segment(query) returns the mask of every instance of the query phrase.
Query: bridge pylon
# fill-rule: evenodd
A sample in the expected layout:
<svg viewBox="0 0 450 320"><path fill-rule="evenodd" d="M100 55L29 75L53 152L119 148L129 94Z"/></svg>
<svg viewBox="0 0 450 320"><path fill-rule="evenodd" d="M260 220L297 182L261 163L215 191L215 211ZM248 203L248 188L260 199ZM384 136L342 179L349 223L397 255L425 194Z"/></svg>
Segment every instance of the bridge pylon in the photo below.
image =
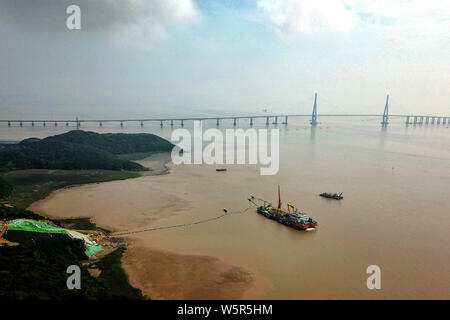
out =
<svg viewBox="0 0 450 320"><path fill-rule="evenodd" d="M389 123L388 120L388 109L389 97L389 93L386 97L386 102L384 111L383 115L383 119L381 123L384 127L385 126Z"/></svg>
<svg viewBox="0 0 450 320"><path fill-rule="evenodd" d="M317 93L315 93L314 105L313 108L312 117L310 123L312 125L317 125Z"/></svg>

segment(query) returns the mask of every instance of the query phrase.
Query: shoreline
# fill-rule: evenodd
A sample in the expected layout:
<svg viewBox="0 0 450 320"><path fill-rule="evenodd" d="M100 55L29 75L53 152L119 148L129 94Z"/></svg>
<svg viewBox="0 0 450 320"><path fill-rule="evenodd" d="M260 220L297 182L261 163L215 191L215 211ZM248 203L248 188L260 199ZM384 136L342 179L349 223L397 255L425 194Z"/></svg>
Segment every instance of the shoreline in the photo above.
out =
<svg viewBox="0 0 450 320"><path fill-rule="evenodd" d="M149 170L143 171L136 171L137 176L129 178L127 179L137 179L148 176L156 176L165 175L170 173L170 168L166 165L170 162L169 157L165 156L169 153L165 152L157 152L147 158L132 160L141 165L143 161L146 165L152 164L152 167L144 167ZM38 214L40 205L45 203L59 194L68 190L78 188L80 187L93 186L104 183L121 181L124 179L116 179L118 180L100 181L68 185L51 191L47 196L42 199L34 201L25 208ZM42 213L41 215L47 218L56 220L88 218L90 222L99 228L110 231L110 233L117 232L117 228L110 226L100 225L93 216L85 216L81 215L69 216L53 215L46 213ZM146 162L141 160L152 158L152 161Z"/></svg>
<svg viewBox="0 0 450 320"><path fill-rule="evenodd" d="M121 259L121 266L127 276L130 285L141 290L143 294L151 299L242 299L255 282L256 275L241 267L230 264L215 256L198 254L189 254L171 251L157 245L145 245L134 238L120 236L127 242L127 247ZM106 229L112 232L123 231L114 225L108 225L98 219L95 215L89 214L81 216L64 216L51 214L44 206L70 189L79 188L91 188L101 183L95 183L83 184L55 190L43 199L33 202L27 209L53 219L65 219L88 218L98 227ZM138 180L150 176L159 176L166 175L171 172L168 164L170 160L170 153L161 153L136 161L151 170L142 172L139 177L129 180ZM190 205L178 202L181 206L181 211ZM156 212L155 221L161 219ZM120 181L107 181L112 184Z"/></svg>

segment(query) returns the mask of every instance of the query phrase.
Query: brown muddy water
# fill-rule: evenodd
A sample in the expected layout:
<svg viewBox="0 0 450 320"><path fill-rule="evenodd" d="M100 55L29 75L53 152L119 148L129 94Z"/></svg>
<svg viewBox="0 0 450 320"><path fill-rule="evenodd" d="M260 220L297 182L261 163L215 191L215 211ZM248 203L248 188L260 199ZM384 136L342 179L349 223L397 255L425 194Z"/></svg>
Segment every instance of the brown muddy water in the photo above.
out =
<svg viewBox="0 0 450 320"><path fill-rule="evenodd" d="M158 176L144 176L136 179L88 185L57 191L44 200L32 205L31 209L42 214L61 217L90 216L100 225L118 231L130 231L192 222L221 215L223 207L233 214L207 223L178 228L137 233L127 237L131 244L123 259L123 264L132 284L142 289L153 299L184 298L317 299L450 299L450 187L450 129L446 126L413 127L394 122L384 131L376 121L330 121L312 129L304 122L280 127L280 171L274 176L261 176L257 165L226 165L228 172L215 172L216 165L170 165L170 174ZM292 203L320 222L316 231L303 232L294 230L258 215L246 200L250 194L275 202L277 184L281 186L283 204ZM381 267L381 290L368 290L366 269L370 264ZM321 192L337 192L344 191L344 198L341 202L318 197ZM165 137L170 137L170 128L151 131Z"/></svg>

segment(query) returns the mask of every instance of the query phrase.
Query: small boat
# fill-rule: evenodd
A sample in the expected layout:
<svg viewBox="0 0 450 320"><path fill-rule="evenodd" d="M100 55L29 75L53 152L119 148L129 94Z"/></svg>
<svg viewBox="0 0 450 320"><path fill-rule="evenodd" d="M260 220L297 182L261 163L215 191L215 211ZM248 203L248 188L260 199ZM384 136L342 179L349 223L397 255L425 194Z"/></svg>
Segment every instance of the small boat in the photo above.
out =
<svg viewBox="0 0 450 320"><path fill-rule="evenodd" d="M343 195L342 197L343 192L339 193L341 194L333 193L323 193L319 195L326 198L327 198L336 199L334 200L339 200L343 199Z"/></svg>
<svg viewBox="0 0 450 320"><path fill-rule="evenodd" d="M219 172L223 172L228 170L225 168L217 168L216 171Z"/></svg>

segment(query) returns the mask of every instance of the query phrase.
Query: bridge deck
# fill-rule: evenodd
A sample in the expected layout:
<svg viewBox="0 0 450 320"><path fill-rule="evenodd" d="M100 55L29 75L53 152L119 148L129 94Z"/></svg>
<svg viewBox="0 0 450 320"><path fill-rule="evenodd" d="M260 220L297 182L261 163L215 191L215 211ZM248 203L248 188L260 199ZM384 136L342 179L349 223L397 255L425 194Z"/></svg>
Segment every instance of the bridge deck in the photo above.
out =
<svg viewBox="0 0 450 320"><path fill-rule="evenodd" d="M79 123L94 122L156 122L179 121L208 120L218 120L251 119L268 118L303 117L311 117L311 114L272 114L270 115L251 115L208 117L190 117L158 118L145 118L141 119L137 118L133 119L77 119L79 120L71 119L26 119L22 120L18 119L4 120L0 119L0 122L14 123L49 122ZM382 118L383 114L318 114L317 118L324 117L378 117ZM400 115L395 114L388 117L405 118L409 117L412 118L416 117L431 118L450 118L449 116L427 115Z"/></svg>

